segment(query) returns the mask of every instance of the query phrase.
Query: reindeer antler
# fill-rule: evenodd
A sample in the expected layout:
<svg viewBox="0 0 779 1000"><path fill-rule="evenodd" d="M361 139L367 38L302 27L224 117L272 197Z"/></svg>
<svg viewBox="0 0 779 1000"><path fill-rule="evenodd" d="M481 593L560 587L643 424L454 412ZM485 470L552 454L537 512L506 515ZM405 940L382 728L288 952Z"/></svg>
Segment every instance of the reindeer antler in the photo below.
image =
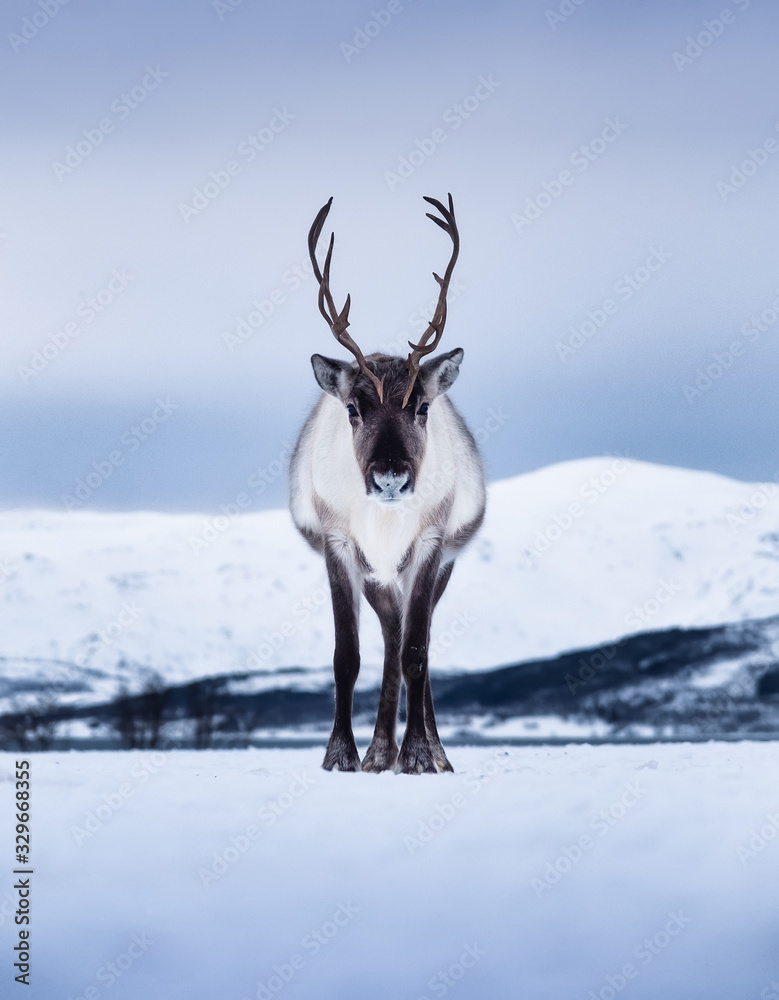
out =
<svg viewBox="0 0 779 1000"><path fill-rule="evenodd" d="M408 342L412 350L407 359L406 364L409 371L409 382L403 402L404 409L407 404L412 392L419 370L419 361L425 356L433 352L439 344L445 325L447 313L446 298L451 277L459 252L459 234L454 213L452 196L448 193L448 209L436 199L424 196L424 200L434 206L443 215L443 221L429 212L425 215L448 233L453 243L452 254L443 278L434 272L433 275L440 287L439 299L433 318L417 344ZM436 335L431 343L427 343L432 333Z"/></svg>
<svg viewBox="0 0 779 1000"><path fill-rule="evenodd" d="M332 196L318 213L310 229L308 239L308 247L314 273L319 285L318 303L320 312L327 322L338 342L354 355L361 371L371 379L375 386L380 400L383 404L383 377L381 381L370 369L358 345L346 331L349 324L350 295L347 294L344 306L340 313L336 309L329 285L330 268L334 243L334 232L331 236L323 270L320 270L316 257L316 246L333 200Z"/></svg>

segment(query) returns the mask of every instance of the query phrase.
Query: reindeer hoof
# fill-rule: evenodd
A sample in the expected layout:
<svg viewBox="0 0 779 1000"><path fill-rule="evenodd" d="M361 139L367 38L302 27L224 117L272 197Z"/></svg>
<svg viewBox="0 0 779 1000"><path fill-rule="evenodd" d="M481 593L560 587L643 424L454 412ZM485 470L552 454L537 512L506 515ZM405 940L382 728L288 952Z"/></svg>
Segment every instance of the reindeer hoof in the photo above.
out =
<svg viewBox="0 0 779 1000"><path fill-rule="evenodd" d="M362 770L375 773L393 769L399 753L395 740L379 740L373 739L362 762Z"/></svg>
<svg viewBox="0 0 779 1000"><path fill-rule="evenodd" d="M437 773L438 771L430 745L424 737L411 737L405 736L394 769L396 773L414 774L421 773Z"/></svg>
<svg viewBox="0 0 779 1000"><path fill-rule="evenodd" d="M322 765L324 770L349 771L354 772L360 770L360 758L353 738L331 736Z"/></svg>
<svg viewBox="0 0 779 1000"><path fill-rule="evenodd" d="M450 763L445 751L437 734L433 737L428 733L427 738L437 771L455 771Z"/></svg>
<svg viewBox="0 0 779 1000"><path fill-rule="evenodd" d="M453 772L454 768L449 761L443 748L440 742L433 742L431 747L434 760L436 767L439 772Z"/></svg>

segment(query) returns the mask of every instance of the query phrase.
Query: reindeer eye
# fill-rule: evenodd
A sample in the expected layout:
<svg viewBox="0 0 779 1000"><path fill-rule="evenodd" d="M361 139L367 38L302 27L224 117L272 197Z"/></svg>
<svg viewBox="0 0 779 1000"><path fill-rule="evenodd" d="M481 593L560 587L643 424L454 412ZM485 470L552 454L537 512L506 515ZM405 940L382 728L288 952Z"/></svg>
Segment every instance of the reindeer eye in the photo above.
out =
<svg viewBox="0 0 779 1000"><path fill-rule="evenodd" d="M347 404L347 410L349 418L355 418L359 416L357 409L353 404Z"/></svg>
<svg viewBox="0 0 779 1000"><path fill-rule="evenodd" d="M422 403L417 412L417 415L422 416L426 416L428 412L429 407L429 403L425 402L426 403Z"/></svg>

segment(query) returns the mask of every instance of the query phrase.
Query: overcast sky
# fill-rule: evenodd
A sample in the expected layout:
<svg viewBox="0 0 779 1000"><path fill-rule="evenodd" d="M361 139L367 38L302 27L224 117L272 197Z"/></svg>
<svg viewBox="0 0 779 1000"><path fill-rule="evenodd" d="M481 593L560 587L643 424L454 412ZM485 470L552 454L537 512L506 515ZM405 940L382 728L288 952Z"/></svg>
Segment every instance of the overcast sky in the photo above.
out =
<svg viewBox="0 0 779 1000"><path fill-rule="evenodd" d="M306 233L321 204L335 196L328 225L338 236L331 283L337 301L352 293L351 331L365 352L393 344L400 354L437 295L431 272L446 267L449 241L426 217L422 195L454 196L462 243L444 343L467 353L453 397L480 438L492 479L566 459L610 453L752 479L771 479L779 469L776 378L779 334L779 70L775 53L779 8L766 2L634 2L630 0L488 3L417 0L324 3L245 0L5 0L2 11L2 180L0 202L3 333L0 343L0 504L62 508L68 496L91 508L217 509L248 489L253 507L282 504L288 450L317 392L308 358L315 351L346 358L317 311L315 284L306 271Z"/></svg>

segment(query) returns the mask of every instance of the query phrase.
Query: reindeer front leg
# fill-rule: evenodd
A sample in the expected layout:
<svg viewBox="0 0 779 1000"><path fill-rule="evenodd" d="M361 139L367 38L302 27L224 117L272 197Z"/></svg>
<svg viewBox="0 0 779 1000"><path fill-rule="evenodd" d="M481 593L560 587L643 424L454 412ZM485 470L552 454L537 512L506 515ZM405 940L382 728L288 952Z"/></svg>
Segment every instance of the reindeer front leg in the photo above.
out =
<svg viewBox="0 0 779 1000"><path fill-rule="evenodd" d="M335 704L334 725L322 766L327 770L360 771L360 761L352 729L352 711L353 693L360 666L359 637L359 590L356 585L356 575L352 547L347 539L328 536L325 542L325 558L330 585L335 627L334 674L335 684Z"/></svg>
<svg viewBox="0 0 779 1000"><path fill-rule="evenodd" d="M428 670L428 647L431 617L435 603L436 587L441 560L441 548L439 544L429 549L423 558L415 559L412 565L401 649L401 666L406 687L407 713L406 729L395 770L404 773L435 773L446 768L449 762L437 761L426 723L426 689L429 685ZM428 694L429 706L432 715L432 699Z"/></svg>
<svg viewBox="0 0 779 1000"><path fill-rule="evenodd" d="M399 755L395 736L401 681L400 648L402 627L401 602L399 591L393 586L383 586L370 579L364 583L364 594L380 620L385 648L383 675L374 736L362 762L362 770L379 772L393 768Z"/></svg>

